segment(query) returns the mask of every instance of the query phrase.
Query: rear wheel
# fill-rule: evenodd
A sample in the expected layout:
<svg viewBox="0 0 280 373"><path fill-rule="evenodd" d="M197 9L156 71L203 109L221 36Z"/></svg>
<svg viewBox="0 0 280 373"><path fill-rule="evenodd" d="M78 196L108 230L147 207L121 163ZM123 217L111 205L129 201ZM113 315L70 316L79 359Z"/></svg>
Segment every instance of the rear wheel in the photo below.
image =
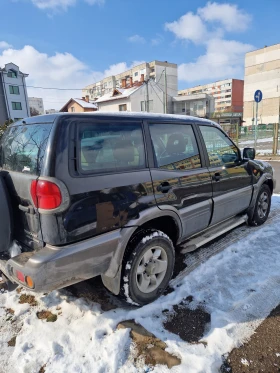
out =
<svg viewBox="0 0 280 373"><path fill-rule="evenodd" d="M158 298L163 292L167 286L172 276L174 266L175 254L173 244L169 237L162 232L154 229L140 231L131 241L124 256L121 288L120 295L129 303L137 305L143 305L151 302Z"/></svg>
<svg viewBox="0 0 280 373"><path fill-rule="evenodd" d="M270 211L271 203L271 192L269 186L265 184L263 184L260 189L256 200L254 211L252 215L248 217L248 224L254 226L262 225L267 219Z"/></svg>

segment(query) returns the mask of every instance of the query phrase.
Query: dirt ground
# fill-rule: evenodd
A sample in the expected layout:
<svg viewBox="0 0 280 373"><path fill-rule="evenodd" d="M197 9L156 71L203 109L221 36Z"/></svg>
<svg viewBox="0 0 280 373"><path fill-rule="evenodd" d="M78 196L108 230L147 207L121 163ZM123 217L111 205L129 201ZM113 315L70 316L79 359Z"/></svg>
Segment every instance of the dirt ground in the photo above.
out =
<svg viewBox="0 0 280 373"><path fill-rule="evenodd" d="M277 306L256 330L249 341L240 347L233 350L229 355L221 368L221 373L245 373L249 372L258 373L280 373L280 305Z"/></svg>

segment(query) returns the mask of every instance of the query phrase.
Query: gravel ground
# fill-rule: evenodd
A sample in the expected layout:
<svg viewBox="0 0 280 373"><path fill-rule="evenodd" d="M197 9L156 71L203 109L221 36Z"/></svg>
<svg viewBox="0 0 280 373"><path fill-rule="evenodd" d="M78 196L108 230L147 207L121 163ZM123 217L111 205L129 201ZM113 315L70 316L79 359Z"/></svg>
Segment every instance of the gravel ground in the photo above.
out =
<svg viewBox="0 0 280 373"><path fill-rule="evenodd" d="M229 355L221 370L224 373L226 372L231 373L243 373L252 372L257 373L261 372L268 373L280 373L280 305L278 305L257 329L248 342L240 347L233 350Z"/></svg>

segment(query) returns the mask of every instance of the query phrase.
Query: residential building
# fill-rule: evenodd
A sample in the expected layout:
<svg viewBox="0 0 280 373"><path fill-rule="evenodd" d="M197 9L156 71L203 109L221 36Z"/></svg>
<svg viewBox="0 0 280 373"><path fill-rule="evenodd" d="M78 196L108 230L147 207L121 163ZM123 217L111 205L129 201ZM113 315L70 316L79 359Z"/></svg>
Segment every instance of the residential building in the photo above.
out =
<svg viewBox="0 0 280 373"><path fill-rule="evenodd" d="M143 83L144 84L139 83L129 88L115 88L113 92L106 94L99 98L95 101L98 106L99 111L113 112L120 111L139 112L164 113L164 93L160 87L153 81L149 81L147 84Z"/></svg>
<svg viewBox="0 0 280 373"><path fill-rule="evenodd" d="M172 97L177 95L178 91L178 83L177 64L158 61L155 60L149 63L145 62L119 74L107 77L100 81L86 86L82 91L84 96L89 95L91 100L96 100L107 94L112 95L115 89L124 89L133 87L135 83L143 83L144 81L153 80L159 87L163 91L165 91L165 84L167 87L167 112L172 113ZM165 82L165 76L166 78L166 85Z"/></svg>
<svg viewBox="0 0 280 373"><path fill-rule="evenodd" d="M30 116L29 106L25 79L29 75L20 71L18 66L12 63L9 63L4 66L4 68L0 68L0 124L4 123L7 119L11 119L15 121Z"/></svg>
<svg viewBox="0 0 280 373"><path fill-rule="evenodd" d="M97 105L93 102L89 101L89 96L85 96L87 97L82 97L82 99L75 98L71 98L60 110L60 112L69 112L76 113L97 111Z"/></svg>
<svg viewBox="0 0 280 373"><path fill-rule="evenodd" d="M261 90L263 94L263 98L258 107L258 123L268 124L271 123L278 123L280 115L280 44L270 46L250 52L245 55L245 73L244 96L244 113L243 118L246 125L250 125L254 124L255 112L254 94L256 90Z"/></svg>
<svg viewBox="0 0 280 373"><path fill-rule="evenodd" d="M218 114L224 112L239 113L243 111L243 99L244 81L236 79L225 79L227 80L216 81L216 82L198 86L191 88L180 90L178 93L179 96L188 95L202 94L202 93L213 96L215 100L214 112Z"/></svg>
<svg viewBox="0 0 280 373"><path fill-rule="evenodd" d="M46 109L45 112L45 114L54 114L59 112L59 110L53 109Z"/></svg>
<svg viewBox="0 0 280 373"><path fill-rule="evenodd" d="M35 109L40 115L43 115L44 113L44 107L43 100L42 98L30 97L28 98L29 102L29 106L31 111L32 111L31 108ZM32 113L31 114L32 116Z"/></svg>
<svg viewBox="0 0 280 373"><path fill-rule="evenodd" d="M205 93L200 93L198 94L182 95L173 97L173 113L175 114L188 115L206 118L210 118L214 112L215 106L215 100L213 96Z"/></svg>

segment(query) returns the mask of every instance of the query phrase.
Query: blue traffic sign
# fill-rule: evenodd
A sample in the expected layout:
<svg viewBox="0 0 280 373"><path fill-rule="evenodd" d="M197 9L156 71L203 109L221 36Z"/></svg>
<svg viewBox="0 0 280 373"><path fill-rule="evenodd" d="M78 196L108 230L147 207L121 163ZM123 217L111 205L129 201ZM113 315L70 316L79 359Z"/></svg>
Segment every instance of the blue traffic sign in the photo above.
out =
<svg viewBox="0 0 280 373"><path fill-rule="evenodd" d="M261 103L262 98L263 94L262 96L262 92L261 90L257 90L254 95L254 98L255 102L259 103L260 101Z"/></svg>

